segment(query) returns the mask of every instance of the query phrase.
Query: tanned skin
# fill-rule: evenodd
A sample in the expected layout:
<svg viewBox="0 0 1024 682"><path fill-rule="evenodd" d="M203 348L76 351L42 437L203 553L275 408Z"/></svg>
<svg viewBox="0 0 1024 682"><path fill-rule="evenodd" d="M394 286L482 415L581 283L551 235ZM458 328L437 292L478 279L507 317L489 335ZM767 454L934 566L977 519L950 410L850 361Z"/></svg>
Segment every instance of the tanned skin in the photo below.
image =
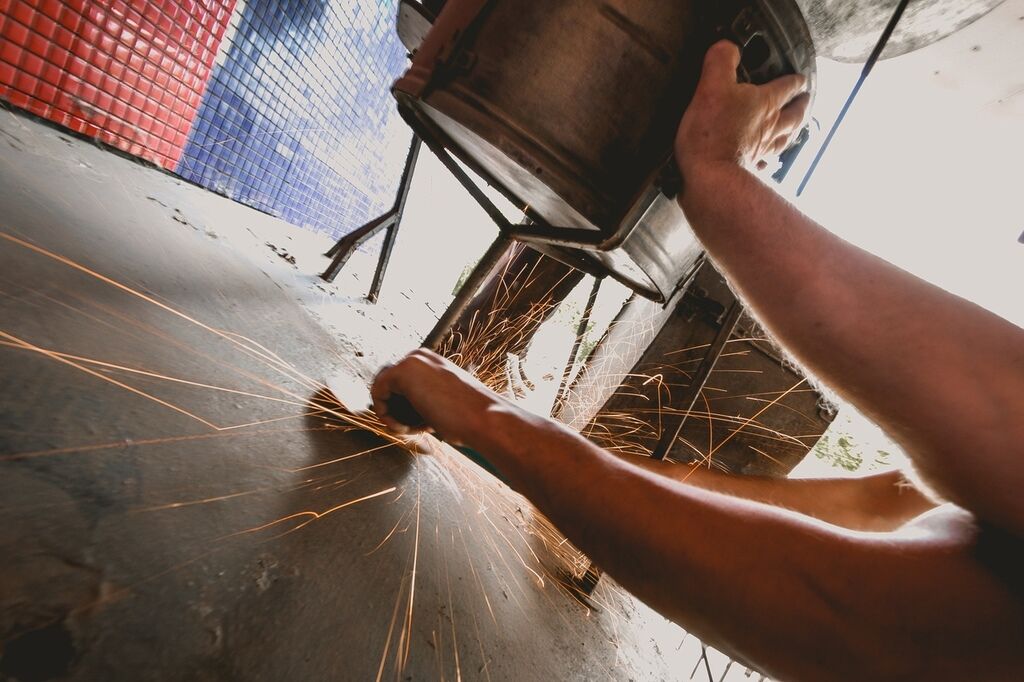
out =
<svg viewBox="0 0 1024 682"><path fill-rule="evenodd" d="M798 361L898 439L928 485L951 502L936 506L894 474L851 482L742 480L615 457L558 423L521 411L436 354L418 350L378 374L372 389L376 410L396 431L403 428L387 415L386 400L396 393L408 399L438 436L481 452L569 538L630 591L707 642L782 680L1016 680L1024 677L1024 331L841 240L801 214L746 169L782 149L804 119L808 100L801 77L786 77L762 86L737 83L738 48L721 42L709 51L700 85L678 131L676 156L687 187L679 201L698 238L763 324Z"/></svg>

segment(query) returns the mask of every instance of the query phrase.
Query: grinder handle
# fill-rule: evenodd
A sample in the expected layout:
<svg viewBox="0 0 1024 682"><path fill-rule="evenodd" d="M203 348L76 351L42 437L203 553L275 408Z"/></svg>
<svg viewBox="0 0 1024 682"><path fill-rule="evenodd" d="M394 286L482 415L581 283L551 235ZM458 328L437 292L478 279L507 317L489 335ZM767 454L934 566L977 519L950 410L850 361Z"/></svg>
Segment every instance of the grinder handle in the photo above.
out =
<svg viewBox="0 0 1024 682"><path fill-rule="evenodd" d="M408 399L401 395L393 394L386 401L387 414L404 426L414 429L419 429L425 427L426 423L422 416L417 412Z"/></svg>
<svg viewBox="0 0 1024 682"><path fill-rule="evenodd" d="M389 416L405 426L412 428L422 428L426 426L426 422L409 401L403 395L393 394L386 400L386 405ZM458 446L453 446L456 450L503 482L506 482L497 469L478 452L470 448ZM444 442L443 438L435 434L438 439Z"/></svg>

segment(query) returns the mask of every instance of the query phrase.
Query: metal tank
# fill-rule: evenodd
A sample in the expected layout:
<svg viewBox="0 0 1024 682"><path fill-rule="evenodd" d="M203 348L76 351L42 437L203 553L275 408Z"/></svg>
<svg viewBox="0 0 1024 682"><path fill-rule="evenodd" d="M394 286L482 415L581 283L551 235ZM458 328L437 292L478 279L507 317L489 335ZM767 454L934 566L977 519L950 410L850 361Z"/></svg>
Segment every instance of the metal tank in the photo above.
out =
<svg viewBox="0 0 1024 682"><path fill-rule="evenodd" d="M730 0L723 2L665 2L661 0L561 0L555 3L526 0L449 0L393 91L404 116L435 151L447 150L525 210L534 223L517 227L511 235L584 270L611 275L652 300L667 300L699 252L673 197L680 186L672 163L674 132L697 83L705 50L716 40L728 37L744 47L740 77L760 84L792 71L807 74L813 87L815 54L811 34L795 1Z"/></svg>

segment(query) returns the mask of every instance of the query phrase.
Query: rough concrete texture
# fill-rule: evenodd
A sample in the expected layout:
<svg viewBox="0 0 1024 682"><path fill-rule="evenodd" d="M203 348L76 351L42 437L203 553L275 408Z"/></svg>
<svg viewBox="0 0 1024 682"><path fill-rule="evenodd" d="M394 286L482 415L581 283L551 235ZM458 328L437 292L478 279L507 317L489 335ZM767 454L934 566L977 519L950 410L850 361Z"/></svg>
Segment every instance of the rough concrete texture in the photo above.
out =
<svg viewBox="0 0 1024 682"><path fill-rule="evenodd" d="M0 524L0 679L149 680L507 679L684 679L701 663L699 642L657 617L608 580L598 588L591 611L558 586L560 560L551 538L518 497L456 456L414 454L365 432L336 428L309 404L325 377L340 368L367 377L377 362L412 346L431 317L411 301L408 310L368 306L341 292L366 286L341 277L336 287L315 279L326 244L282 223L8 112L0 112ZM742 668L713 653L706 673L744 680Z"/></svg>

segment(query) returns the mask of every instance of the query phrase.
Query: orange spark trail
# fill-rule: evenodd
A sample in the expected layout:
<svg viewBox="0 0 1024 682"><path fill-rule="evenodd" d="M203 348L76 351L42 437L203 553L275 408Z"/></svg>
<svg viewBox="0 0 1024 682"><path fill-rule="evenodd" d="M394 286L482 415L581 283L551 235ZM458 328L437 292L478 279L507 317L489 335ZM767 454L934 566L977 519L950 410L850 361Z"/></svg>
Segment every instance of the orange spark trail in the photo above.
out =
<svg viewBox="0 0 1024 682"><path fill-rule="evenodd" d="M216 365L224 367L235 373L245 377L297 400L302 398L281 386L273 384L267 380L239 367L189 346L176 338L148 324L121 313L118 309L109 307L92 300L82 300L86 303L102 310L116 319L120 319L130 326L135 327L150 335L200 358L207 360ZM67 292L74 297L74 292ZM141 341L141 337L133 335Z"/></svg>
<svg viewBox="0 0 1024 682"><path fill-rule="evenodd" d="M53 352L39 347L0 330L0 336L9 340L24 349L39 353L56 361L67 365L107 382L180 413L216 430L220 430L218 426L184 409L95 371L89 369L70 360L61 357Z"/></svg>
<svg viewBox="0 0 1024 682"><path fill-rule="evenodd" d="M325 480L340 478L336 473L328 476L306 479L294 486L286 487L279 485L261 487L213 497L158 504L145 507L136 507L128 509L125 513L130 514L144 513L174 509L216 502L251 495L273 491L294 492L307 488ZM327 485L335 485L340 481L336 480ZM312 488L313 492L325 486ZM340 482L344 483L348 479L342 479ZM358 479L352 479L351 483Z"/></svg>
<svg viewBox="0 0 1024 682"><path fill-rule="evenodd" d="M88 445L43 450L31 451L0 456L0 462L7 461L13 461L66 454L75 454L112 449L126 448L140 446L159 445L231 437L288 433L298 433L329 430L323 427L312 427L314 428L256 430L242 433L226 432L219 432L180 436L164 437L139 440L126 440Z"/></svg>
<svg viewBox="0 0 1024 682"><path fill-rule="evenodd" d="M245 534L254 533L296 518L308 517L306 521L291 529L287 532L294 532L317 520L321 519L344 508L388 494L395 491L398 487L393 487L353 500L335 506L321 512L309 510L295 513L256 527L233 533L218 539L225 539Z"/></svg>
<svg viewBox="0 0 1024 682"><path fill-rule="evenodd" d="M400 586L398 598L396 600L391 621L387 633L385 646L381 658L376 678L376 682L380 682L382 678L384 669L394 630L397 620L402 594L404 591L404 584Z"/></svg>
<svg viewBox="0 0 1024 682"><path fill-rule="evenodd" d="M742 431L745 427L753 422L766 411L789 395L793 391L800 386L804 384L808 379L802 378L789 389L780 395L748 419L740 426L732 432L713 450L709 453L709 457L711 456L727 443L735 436Z"/></svg>
<svg viewBox="0 0 1024 682"><path fill-rule="evenodd" d="M321 384L305 376L285 363L283 368L281 361L272 354L268 356L257 351L236 339L241 338L260 348L258 343L235 334L227 333L209 326L196 319L126 285L65 257L0 230L0 237L18 245L70 267L140 299L236 345L252 355L260 358L286 375L291 374L313 388L322 388Z"/></svg>
<svg viewBox="0 0 1024 682"><path fill-rule="evenodd" d="M391 530L375 548L369 552L365 553L364 556L369 556L373 554L384 546L397 530L399 526L405 518L405 515L397 521L395 525Z"/></svg>
<svg viewBox="0 0 1024 682"><path fill-rule="evenodd" d="M400 669L404 669L407 663L411 644L414 603L420 534L420 519L421 505L420 490L418 487L417 492L415 536L410 589L406 622L403 628L403 636L405 645L400 666Z"/></svg>
<svg viewBox="0 0 1024 682"><path fill-rule="evenodd" d="M337 458L329 461L294 469L282 469L290 473L297 473L330 465L340 462L363 456L370 454L374 452L392 447L397 443L389 442L379 446L375 447L356 453Z"/></svg>
<svg viewBox="0 0 1024 682"><path fill-rule="evenodd" d="M47 349L47 353L68 360L139 375L164 381L222 392L297 406L307 406L307 401L289 400L230 388L207 384L108 362ZM18 343L3 341L0 345L15 348L26 349L22 343Z"/></svg>

